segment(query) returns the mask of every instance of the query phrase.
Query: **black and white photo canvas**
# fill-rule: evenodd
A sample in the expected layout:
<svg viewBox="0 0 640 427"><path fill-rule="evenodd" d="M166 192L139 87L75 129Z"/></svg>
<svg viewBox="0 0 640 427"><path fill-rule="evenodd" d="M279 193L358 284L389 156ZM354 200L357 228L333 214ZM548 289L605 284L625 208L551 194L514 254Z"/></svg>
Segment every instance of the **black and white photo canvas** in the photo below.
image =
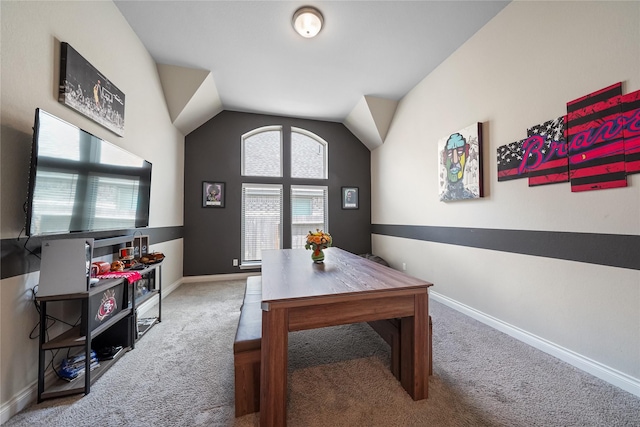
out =
<svg viewBox="0 0 640 427"><path fill-rule="evenodd" d="M66 42L61 42L61 59L59 92L58 99L60 103L64 104L77 111L120 136L124 136L124 123L125 95L108 79L94 67L88 61Z"/></svg>

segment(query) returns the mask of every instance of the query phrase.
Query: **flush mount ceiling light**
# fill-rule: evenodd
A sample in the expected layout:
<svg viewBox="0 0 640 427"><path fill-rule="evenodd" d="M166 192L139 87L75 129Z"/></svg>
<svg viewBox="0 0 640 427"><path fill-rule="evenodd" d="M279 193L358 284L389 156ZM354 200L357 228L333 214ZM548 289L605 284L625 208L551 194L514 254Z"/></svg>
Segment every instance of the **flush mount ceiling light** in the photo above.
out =
<svg viewBox="0 0 640 427"><path fill-rule="evenodd" d="M320 11L314 7L306 6L298 9L294 14L292 20L292 24L295 30L302 36L306 38L311 38L316 36L321 30L323 23L323 17Z"/></svg>

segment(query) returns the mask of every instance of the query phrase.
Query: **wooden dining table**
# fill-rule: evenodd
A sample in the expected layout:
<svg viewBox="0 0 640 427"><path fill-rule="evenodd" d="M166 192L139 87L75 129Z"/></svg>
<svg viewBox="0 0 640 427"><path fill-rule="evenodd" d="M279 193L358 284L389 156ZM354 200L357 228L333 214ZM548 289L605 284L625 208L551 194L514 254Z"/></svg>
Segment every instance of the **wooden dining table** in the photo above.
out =
<svg viewBox="0 0 640 427"><path fill-rule="evenodd" d="M317 264L311 260L310 252L303 249L266 250L262 252L262 330L260 396L260 426L286 426L287 415L288 332L354 323L399 318L401 323L400 380L403 387L414 400L426 399L428 395L429 330L428 325L428 289L432 284L335 247L325 249L325 262Z"/></svg>

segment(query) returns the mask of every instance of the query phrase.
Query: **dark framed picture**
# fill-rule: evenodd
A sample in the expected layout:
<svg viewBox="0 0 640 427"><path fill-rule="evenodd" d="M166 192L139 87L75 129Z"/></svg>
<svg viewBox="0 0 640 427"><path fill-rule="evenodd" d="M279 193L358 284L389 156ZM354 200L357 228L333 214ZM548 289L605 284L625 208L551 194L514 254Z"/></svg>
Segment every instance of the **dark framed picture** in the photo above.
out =
<svg viewBox="0 0 640 427"><path fill-rule="evenodd" d="M135 236L132 244L134 251L134 259L139 259L144 255L148 254L149 248L149 235L139 235Z"/></svg>
<svg viewBox="0 0 640 427"><path fill-rule="evenodd" d="M225 182L204 181L202 187L202 207L206 207L225 208Z"/></svg>
<svg viewBox="0 0 640 427"><path fill-rule="evenodd" d="M59 102L75 110L120 136L124 136L124 123L125 95L112 83L66 42L61 42L61 60L58 97Z"/></svg>
<svg viewBox="0 0 640 427"><path fill-rule="evenodd" d="M358 187L342 187L342 209L359 209L359 200Z"/></svg>

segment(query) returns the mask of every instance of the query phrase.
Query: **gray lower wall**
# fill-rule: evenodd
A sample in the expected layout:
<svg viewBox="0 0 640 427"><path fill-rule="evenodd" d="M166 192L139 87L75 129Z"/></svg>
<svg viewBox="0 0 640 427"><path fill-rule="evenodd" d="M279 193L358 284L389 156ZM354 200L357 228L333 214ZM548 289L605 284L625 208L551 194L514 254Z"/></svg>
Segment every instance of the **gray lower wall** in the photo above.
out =
<svg viewBox="0 0 640 427"><path fill-rule="evenodd" d="M338 123L265 115L224 111L187 136L185 143L184 265L184 276L190 276L240 272L239 268L232 265L232 259L241 259L241 190L243 182L253 183L262 182L283 183L285 195L289 194L291 184L312 185L326 185L329 189L329 231L332 235L335 245L354 253L371 253L371 198L370 151L343 125ZM250 130L269 125L282 125L284 134L283 167L285 178L267 178L241 177L241 136ZM287 133L292 126L310 131L327 141L329 146L329 178L325 180L288 179L290 146ZM225 208L202 208L201 190L203 181L221 181L226 183ZM359 186L359 210L341 210L341 186ZM290 231L287 225L290 207L285 196L284 211L285 220L283 230L285 248L290 246Z"/></svg>

